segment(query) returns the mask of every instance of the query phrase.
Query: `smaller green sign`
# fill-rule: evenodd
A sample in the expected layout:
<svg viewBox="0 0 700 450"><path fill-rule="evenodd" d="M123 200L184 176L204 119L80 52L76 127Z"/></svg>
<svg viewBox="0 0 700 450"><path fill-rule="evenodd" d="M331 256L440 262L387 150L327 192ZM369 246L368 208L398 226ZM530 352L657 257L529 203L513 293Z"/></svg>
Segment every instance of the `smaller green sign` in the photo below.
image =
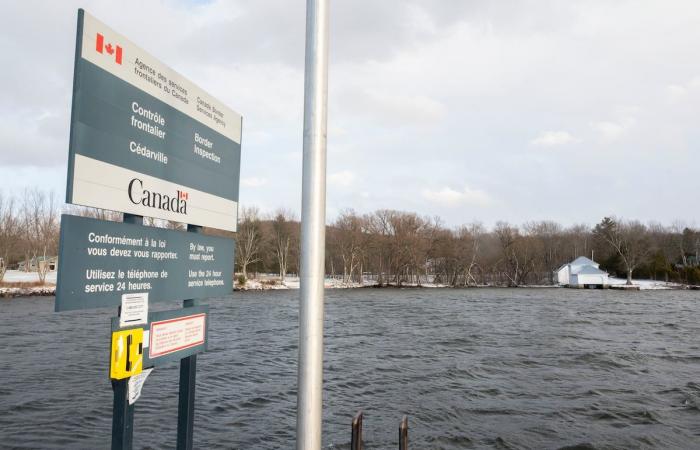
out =
<svg viewBox="0 0 700 450"><path fill-rule="evenodd" d="M67 215L62 215L55 311L60 311L122 305L123 297L138 294L147 294L149 303L203 298L231 294L233 285L234 243L232 239L174 230Z"/></svg>
<svg viewBox="0 0 700 450"><path fill-rule="evenodd" d="M144 331L143 354L143 368L158 367L206 351L208 343L209 319L209 305L199 305L175 310L152 312L148 313L148 324L136 327L143 327ZM119 317L113 317L112 322L112 331L122 330Z"/></svg>

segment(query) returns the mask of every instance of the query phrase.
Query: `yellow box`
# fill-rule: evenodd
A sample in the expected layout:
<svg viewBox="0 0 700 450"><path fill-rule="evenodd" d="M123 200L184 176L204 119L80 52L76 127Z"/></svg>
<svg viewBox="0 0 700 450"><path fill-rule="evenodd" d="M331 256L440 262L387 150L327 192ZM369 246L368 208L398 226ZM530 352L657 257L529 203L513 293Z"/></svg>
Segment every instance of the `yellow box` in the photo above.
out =
<svg viewBox="0 0 700 450"><path fill-rule="evenodd" d="M110 367L110 377L113 379L124 379L141 373L143 368L143 328L135 328L131 329L112 332Z"/></svg>

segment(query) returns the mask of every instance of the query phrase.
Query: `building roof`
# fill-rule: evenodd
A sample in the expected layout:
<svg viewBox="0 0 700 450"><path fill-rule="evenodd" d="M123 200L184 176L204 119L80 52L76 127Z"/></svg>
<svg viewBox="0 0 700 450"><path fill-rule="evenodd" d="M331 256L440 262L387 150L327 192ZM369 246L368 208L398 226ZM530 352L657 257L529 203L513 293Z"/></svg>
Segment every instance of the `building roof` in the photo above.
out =
<svg viewBox="0 0 700 450"><path fill-rule="evenodd" d="M600 266L599 265L599 264L592 260L588 258L583 256L580 256L570 263L573 266L579 266L590 265L596 267Z"/></svg>
<svg viewBox="0 0 700 450"><path fill-rule="evenodd" d="M607 272L603 271L592 265L585 265L580 267L580 269L576 270L575 273L577 275L584 274L589 275L607 275Z"/></svg>
<svg viewBox="0 0 700 450"><path fill-rule="evenodd" d="M584 256L580 256L573 261L569 263L565 263L558 268L555 272L559 272L568 266L570 266L571 273L578 273L580 267L585 266L593 266L594 268L598 268L599 264L592 260Z"/></svg>

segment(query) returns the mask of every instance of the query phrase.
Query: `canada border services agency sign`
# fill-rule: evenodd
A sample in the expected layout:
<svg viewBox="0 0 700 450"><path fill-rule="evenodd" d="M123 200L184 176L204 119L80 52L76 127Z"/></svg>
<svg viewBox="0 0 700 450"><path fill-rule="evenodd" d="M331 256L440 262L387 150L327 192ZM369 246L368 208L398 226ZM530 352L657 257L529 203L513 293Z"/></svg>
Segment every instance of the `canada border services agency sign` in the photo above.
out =
<svg viewBox="0 0 700 450"><path fill-rule="evenodd" d="M69 153L67 203L107 209L236 232L239 186L242 119L240 115L83 10L79 10Z"/></svg>

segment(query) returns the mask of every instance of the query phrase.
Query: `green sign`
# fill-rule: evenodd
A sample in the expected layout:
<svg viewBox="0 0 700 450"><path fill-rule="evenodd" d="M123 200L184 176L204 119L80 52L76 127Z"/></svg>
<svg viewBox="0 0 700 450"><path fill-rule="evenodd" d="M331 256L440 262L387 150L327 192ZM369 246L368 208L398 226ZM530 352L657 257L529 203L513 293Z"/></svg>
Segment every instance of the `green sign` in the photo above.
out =
<svg viewBox="0 0 700 450"><path fill-rule="evenodd" d="M239 188L242 116L86 12L79 10L68 171L67 202L232 231L236 231Z"/></svg>
<svg viewBox="0 0 700 450"><path fill-rule="evenodd" d="M60 268L58 273L55 309L59 311L121 305L123 296L134 294L147 294L149 303L203 298L231 294L233 283L234 242L230 239L188 232L67 215L62 215L59 256Z"/></svg>
<svg viewBox="0 0 700 450"><path fill-rule="evenodd" d="M66 202L204 227L236 231L238 209L242 116L80 8L78 18L68 165ZM209 306L196 304L196 299L229 295L233 289L234 243L231 239L181 231L67 215L62 215L55 311L119 306L119 317L113 319L110 352L110 376L114 392L112 448L131 448L133 441L133 403L139 398L143 384L153 367L181 360L180 401L178 412L178 448L192 448L196 354L207 350L209 323ZM149 311L149 303L184 300L184 309L169 311Z"/></svg>

